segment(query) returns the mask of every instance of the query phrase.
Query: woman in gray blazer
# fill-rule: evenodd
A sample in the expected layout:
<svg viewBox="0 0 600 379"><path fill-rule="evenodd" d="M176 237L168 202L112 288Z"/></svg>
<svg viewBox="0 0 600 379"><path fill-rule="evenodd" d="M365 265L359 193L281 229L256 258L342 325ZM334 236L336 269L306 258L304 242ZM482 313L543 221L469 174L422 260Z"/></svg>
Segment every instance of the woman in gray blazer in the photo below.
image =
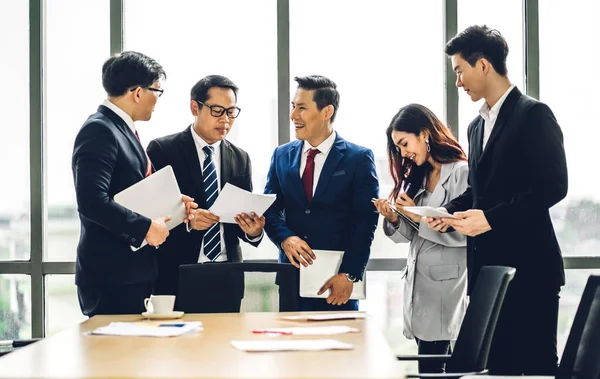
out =
<svg viewBox="0 0 600 379"><path fill-rule="evenodd" d="M386 235L396 243L410 242L410 249L404 274L404 333L406 337L417 341L419 354L446 354L451 350L450 341L456 339L467 306L466 237L456 232L440 233L432 230L420 216L403 210L404 206L425 206L440 207L464 192L467 187L468 169L466 155L448 128L426 107L416 104L411 104L402 108L394 117L386 132L388 140L388 161L395 186L388 199L380 199L375 202L378 211L385 217L383 228ZM444 372L444 364L440 362L419 362L419 372ZM400 217L393 208L400 212Z"/></svg>

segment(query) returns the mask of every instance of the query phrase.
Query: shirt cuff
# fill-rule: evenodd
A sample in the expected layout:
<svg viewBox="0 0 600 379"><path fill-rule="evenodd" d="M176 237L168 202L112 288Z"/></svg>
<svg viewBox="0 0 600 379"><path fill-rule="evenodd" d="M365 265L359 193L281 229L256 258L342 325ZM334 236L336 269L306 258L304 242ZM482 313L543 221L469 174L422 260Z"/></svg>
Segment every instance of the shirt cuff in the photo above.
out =
<svg viewBox="0 0 600 379"><path fill-rule="evenodd" d="M254 243L254 242L258 242L263 238L264 232L264 228L262 231L261 229L261 233L258 237L252 238L250 238L245 232L245 236L248 241Z"/></svg>

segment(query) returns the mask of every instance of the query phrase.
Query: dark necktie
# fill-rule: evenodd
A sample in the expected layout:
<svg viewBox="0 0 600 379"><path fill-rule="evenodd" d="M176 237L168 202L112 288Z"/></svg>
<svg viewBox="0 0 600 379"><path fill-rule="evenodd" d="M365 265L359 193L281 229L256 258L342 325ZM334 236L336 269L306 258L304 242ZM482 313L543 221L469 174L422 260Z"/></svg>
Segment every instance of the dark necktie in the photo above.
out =
<svg viewBox="0 0 600 379"><path fill-rule="evenodd" d="M216 169L213 159L214 147L212 146L204 146L203 150L205 154L205 158L202 173L205 193L206 209L210 209L217 197L218 193L218 183ZM221 253L220 223L216 223L205 232L203 239L204 248L203 252L206 257L212 261L214 261Z"/></svg>
<svg viewBox="0 0 600 379"><path fill-rule="evenodd" d="M146 156L148 164L147 163L146 177L150 176L152 173L152 165L149 156L148 156L146 151L144 149L144 152ZM141 141L138 133L136 129L135 131L135 134L137 138L141 145Z"/></svg>
<svg viewBox="0 0 600 379"><path fill-rule="evenodd" d="M313 195L314 173L315 164L314 161L315 156L321 152L317 149L309 149L307 154L306 165L302 176L302 180L304 188L305 193L309 204L312 202Z"/></svg>

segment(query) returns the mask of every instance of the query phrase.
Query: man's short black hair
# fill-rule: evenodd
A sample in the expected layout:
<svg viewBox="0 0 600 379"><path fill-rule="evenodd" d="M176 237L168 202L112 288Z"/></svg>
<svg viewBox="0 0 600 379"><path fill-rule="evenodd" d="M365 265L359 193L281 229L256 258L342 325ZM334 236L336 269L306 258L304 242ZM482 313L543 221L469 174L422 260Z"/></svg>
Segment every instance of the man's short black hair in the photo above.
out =
<svg viewBox="0 0 600 379"><path fill-rule="evenodd" d="M499 31L492 29L485 25L475 25L469 27L455 36L446 44L445 53L450 56L458 54L464 59L473 67L479 59L484 58L490 62L497 73L502 76L507 76L507 71L506 60L509 50L508 46L506 41Z"/></svg>
<svg viewBox="0 0 600 379"><path fill-rule="evenodd" d="M208 92L211 88L216 87L228 89L231 89L234 93L237 102L237 96L238 88L233 81L226 77L219 75L210 75L201 79L192 87L191 92L191 100L194 100L202 102L206 102L208 99ZM202 108L202 104L198 104L199 108Z"/></svg>
<svg viewBox="0 0 600 379"><path fill-rule="evenodd" d="M318 75L310 75L312 76L296 77L293 79L298 83L298 87L307 90L315 90L313 97L319 111L328 105L332 105L334 109L334 112L331 118L332 123L335 119L339 107L340 97L336 83L326 77Z"/></svg>
<svg viewBox="0 0 600 379"><path fill-rule="evenodd" d="M115 55L106 60L102 68L102 78L103 86L109 97L117 97L126 93L129 89L137 87L148 87L158 80L162 79L166 79L166 73L160 64L153 59L141 53L132 51L127 51Z"/></svg>

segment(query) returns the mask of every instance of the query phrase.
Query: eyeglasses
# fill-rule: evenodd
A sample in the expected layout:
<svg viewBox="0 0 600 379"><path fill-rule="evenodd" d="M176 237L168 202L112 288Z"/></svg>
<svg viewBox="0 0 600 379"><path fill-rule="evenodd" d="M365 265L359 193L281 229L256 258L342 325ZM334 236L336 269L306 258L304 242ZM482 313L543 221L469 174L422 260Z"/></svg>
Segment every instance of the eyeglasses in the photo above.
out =
<svg viewBox="0 0 600 379"><path fill-rule="evenodd" d="M232 118L236 118L238 117L241 110L239 107L235 107L225 108L221 106L217 105L209 105L197 100L193 100L195 101L199 104L203 105L209 108L211 116L216 117L221 117L226 111L227 113L227 117Z"/></svg>
<svg viewBox="0 0 600 379"><path fill-rule="evenodd" d="M157 92L158 93L158 97L161 97L164 92L164 89L149 87L140 87L146 89L153 92ZM136 91L134 90L138 88L139 87L135 87L130 89L131 92Z"/></svg>

